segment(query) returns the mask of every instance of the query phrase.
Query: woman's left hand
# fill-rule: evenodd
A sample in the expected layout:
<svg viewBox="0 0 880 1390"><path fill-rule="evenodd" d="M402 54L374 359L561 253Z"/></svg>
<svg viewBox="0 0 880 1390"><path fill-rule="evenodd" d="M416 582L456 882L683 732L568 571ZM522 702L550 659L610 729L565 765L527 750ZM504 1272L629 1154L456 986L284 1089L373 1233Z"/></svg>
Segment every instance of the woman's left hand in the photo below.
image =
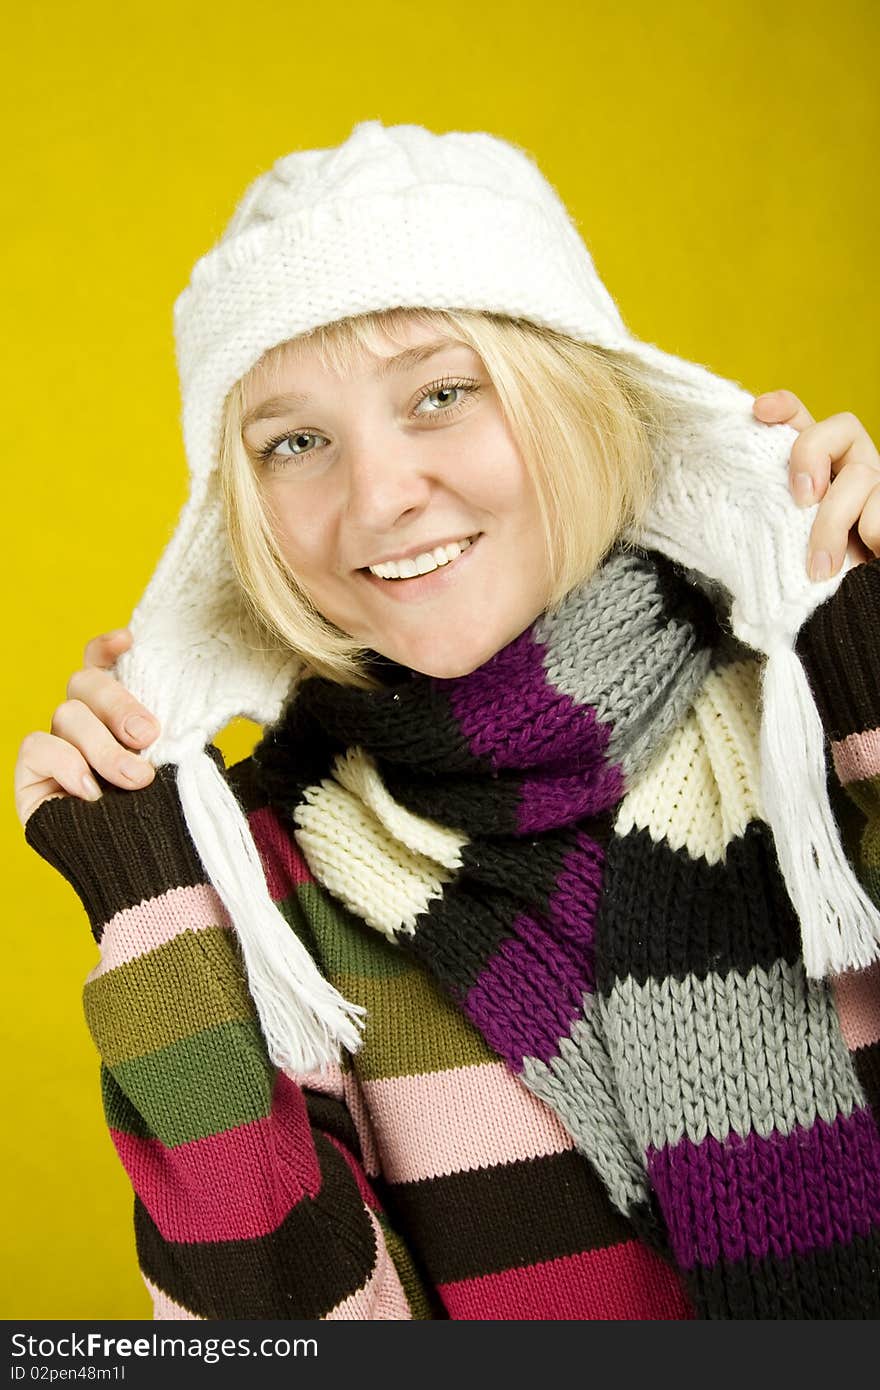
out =
<svg viewBox="0 0 880 1390"><path fill-rule="evenodd" d="M880 454L862 423L850 412L839 413L817 423L793 392L783 389L761 395L753 402L753 414L765 424L786 423L799 432L789 457L789 483L795 499L802 507L820 503L811 532L806 567L813 580L824 580L837 572L847 554L858 564L880 555Z"/></svg>

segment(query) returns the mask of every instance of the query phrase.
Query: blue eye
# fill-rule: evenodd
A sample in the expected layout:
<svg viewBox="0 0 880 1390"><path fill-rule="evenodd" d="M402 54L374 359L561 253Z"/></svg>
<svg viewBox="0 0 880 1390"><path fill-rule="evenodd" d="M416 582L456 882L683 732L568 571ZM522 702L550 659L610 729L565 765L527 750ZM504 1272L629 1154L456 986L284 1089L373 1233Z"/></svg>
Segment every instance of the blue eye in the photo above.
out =
<svg viewBox="0 0 880 1390"><path fill-rule="evenodd" d="M481 386L479 382L469 379L444 378L432 382L424 388L413 410L413 414L424 418L430 416L437 417L448 416L458 412L469 398L479 393ZM308 447L308 441L321 440L327 441L326 436L314 431L298 430L284 432L268 440L256 453L260 461L273 469L285 468L287 459L295 459L307 456L318 451L315 447ZM421 410L423 403L434 397L452 397L453 393L458 397L453 400L441 400L438 406L428 410Z"/></svg>
<svg viewBox="0 0 880 1390"><path fill-rule="evenodd" d="M278 466L272 460L302 457L316 450L299 447L299 442L326 437L315 432L305 431L295 431L282 434L270 439L258 452L260 459L270 463L274 466ZM295 441L297 446L284 451L280 446L289 444L291 440Z"/></svg>
<svg viewBox="0 0 880 1390"><path fill-rule="evenodd" d="M312 439L320 437L311 432L302 431L295 434L289 434L282 437L272 448L273 453L281 444L285 444L292 440L298 441ZM295 456L310 451L297 446L289 451Z"/></svg>
<svg viewBox="0 0 880 1390"><path fill-rule="evenodd" d="M480 388L479 383L471 380L444 378L426 387L417 402L413 413L424 415L447 415L456 411L463 405L466 398L478 392ZM421 411L420 408L424 402L432 397L449 396L454 392L458 393L459 398L451 403L443 402L440 407L427 411Z"/></svg>

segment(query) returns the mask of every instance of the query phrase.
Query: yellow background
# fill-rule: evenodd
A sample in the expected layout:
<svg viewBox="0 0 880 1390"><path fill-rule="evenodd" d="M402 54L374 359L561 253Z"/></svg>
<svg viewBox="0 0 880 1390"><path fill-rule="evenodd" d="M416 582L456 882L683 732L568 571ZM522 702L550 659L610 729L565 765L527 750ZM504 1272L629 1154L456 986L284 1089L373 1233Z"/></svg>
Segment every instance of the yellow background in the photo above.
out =
<svg viewBox="0 0 880 1390"><path fill-rule="evenodd" d="M288 150L338 144L359 119L422 123L432 129L487 129L529 149L576 215L599 270L633 332L741 382L756 393L784 385L796 390L817 417L850 408L880 438L880 348L877 261L878 13L874 0L749 0L580 4L559 0L442 6L399 1L301 6L285 0L69 3L14 7L4 17L4 105L2 397L6 642L2 733L8 781L2 816L6 870L6 1002L3 1010L4 1112L2 1318L150 1317L134 1256L130 1188L105 1130L99 1102L97 1060L81 1014L80 985L96 959L84 914L70 887L26 846L12 803L12 770L21 738L48 723L89 636L125 624L176 521L186 488L171 332L171 307L194 261L219 235L247 181ZM241 721L218 740L228 760L249 752L255 728Z"/></svg>

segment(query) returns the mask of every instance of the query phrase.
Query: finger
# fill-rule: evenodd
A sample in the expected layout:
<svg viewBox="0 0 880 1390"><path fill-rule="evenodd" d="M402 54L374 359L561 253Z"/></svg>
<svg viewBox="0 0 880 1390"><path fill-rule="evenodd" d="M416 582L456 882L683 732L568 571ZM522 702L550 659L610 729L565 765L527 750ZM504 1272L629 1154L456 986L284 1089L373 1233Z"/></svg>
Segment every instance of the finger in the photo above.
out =
<svg viewBox="0 0 880 1390"><path fill-rule="evenodd" d="M120 653L128 648L132 640L132 634L128 628L114 630L89 640L84 650L84 665L108 669L113 666Z"/></svg>
<svg viewBox="0 0 880 1390"><path fill-rule="evenodd" d="M91 768L95 769L106 781L126 789L145 786L153 780L154 770L148 762L121 746L108 729L87 705L75 698L61 704L53 714L51 729L53 733L66 740L79 750Z"/></svg>
<svg viewBox="0 0 880 1390"><path fill-rule="evenodd" d="M868 500L872 499L880 480L880 472L864 465L853 464L841 472L833 481L816 514L810 535L807 566L812 578L820 580L836 573L842 562L851 530L860 522ZM874 502L866 524L868 534L872 534L877 521ZM829 558L826 564L822 559L823 554Z"/></svg>
<svg viewBox="0 0 880 1390"><path fill-rule="evenodd" d="M53 795L67 794L90 800L100 799L101 792L79 750L63 739L43 731L36 731L28 735L21 744L14 772L14 781L16 809L23 824L42 801Z"/></svg>
<svg viewBox="0 0 880 1390"><path fill-rule="evenodd" d="M67 685L67 696L86 705L120 741L142 749L155 740L161 730L158 720L113 677L103 669L92 666L73 673Z"/></svg>
<svg viewBox="0 0 880 1390"><path fill-rule="evenodd" d="M853 566L864 563L875 557L865 544L861 541L856 533L851 532L849 538L846 551L846 555Z"/></svg>
<svg viewBox="0 0 880 1390"><path fill-rule="evenodd" d="M757 396L753 403L753 412L765 423L787 424L799 431L815 423L814 419L806 407L793 392L784 388Z"/></svg>
<svg viewBox="0 0 880 1390"><path fill-rule="evenodd" d="M875 558L880 554L880 478L863 507L857 524L858 536L862 543Z"/></svg>
<svg viewBox="0 0 880 1390"><path fill-rule="evenodd" d="M827 418L805 429L793 443L789 459L789 472L792 491L798 501L806 506L824 497L831 478L854 465L876 470L880 479L880 456L865 428L854 414L845 412ZM799 484L799 476L808 478L812 493L810 497L807 484Z"/></svg>

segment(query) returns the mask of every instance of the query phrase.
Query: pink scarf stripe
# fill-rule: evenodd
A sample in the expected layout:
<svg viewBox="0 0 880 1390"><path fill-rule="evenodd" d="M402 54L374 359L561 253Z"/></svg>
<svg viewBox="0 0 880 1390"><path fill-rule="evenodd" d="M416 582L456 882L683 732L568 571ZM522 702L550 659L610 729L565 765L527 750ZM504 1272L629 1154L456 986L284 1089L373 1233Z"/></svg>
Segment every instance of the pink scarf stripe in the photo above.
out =
<svg viewBox="0 0 880 1390"><path fill-rule="evenodd" d="M303 1095L283 1074L278 1074L271 1115L217 1135L168 1148L157 1139L146 1139L111 1129L113 1141L134 1188L163 1238L178 1243L237 1240L264 1236L277 1229L303 1197L316 1197L322 1185ZM283 1188L279 1187L276 1176L283 1170L288 1178Z"/></svg>
<svg viewBox="0 0 880 1390"><path fill-rule="evenodd" d="M556 1154L573 1148L573 1141L553 1112L525 1088L500 1061L423 1074L363 1081L362 1086L375 1131L382 1136L380 1151L383 1175L389 1183L416 1182L470 1170L484 1168ZM417 1130L411 1122L414 1115L421 1117Z"/></svg>
<svg viewBox="0 0 880 1390"><path fill-rule="evenodd" d="M676 1274L656 1253L633 1240L625 1243L492 1274L438 1285L439 1291L452 1320L684 1320L694 1318L693 1309Z"/></svg>
<svg viewBox="0 0 880 1390"><path fill-rule="evenodd" d="M835 770L838 778L843 785L853 782L867 779L880 774L880 729L875 728L864 732L856 732L841 740L832 742L831 748Z"/></svg>
<svg viewBox="0 0 880 1390"><path fill-rule="evenodd" d="M189 887L177 887L115 914L105 926L101 944L101 960L86 979L88 983L163 946L185 931L196 931L215 927L230 928L230 918L216 892L208 883Z"/></svg>
<svg viewBox="0 0 880 1390"><path fill-rule="evenodd" d="M875 964L862 971L849 972L832 979L833 991L843 1036L848 1048L852 1051L880 1042L880 961Z"/></svg>
<svg viewBox="0 0 880 1390"><path fill-rule="evenodd" d="M90 982L166 944L185 931L195 931L218 926L229 930L230 918L215 889L208 883L185 887L176 887L115 914L105 925L101 943L101 959L86 980ZM277 902L285 898L300 885L314 880L292 837L285 832L275 812L269 808L262 808L250 814L249 821L263 864L271 897Z"/></svg>
<svg viewBox="0 0 880 1390"><path fill-rule="evenodd" d="M173 1300L169 1295L155 1285L142 1273L142 1278L153 1303L153 1311L154 1320L204 1320Z"/></svg>

